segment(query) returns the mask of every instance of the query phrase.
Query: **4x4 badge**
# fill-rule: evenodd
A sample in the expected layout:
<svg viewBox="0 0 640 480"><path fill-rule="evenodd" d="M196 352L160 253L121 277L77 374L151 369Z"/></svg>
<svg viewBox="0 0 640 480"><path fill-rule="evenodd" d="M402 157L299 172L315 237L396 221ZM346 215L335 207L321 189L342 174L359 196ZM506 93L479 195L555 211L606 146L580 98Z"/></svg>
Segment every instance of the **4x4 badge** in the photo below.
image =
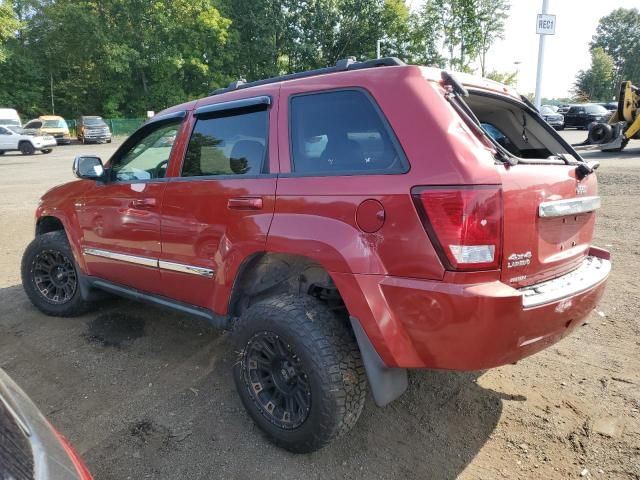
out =
<svg viewBox="0 0 640 480"><path fill-rule="evenodd" d="M582 195L586 194L587 190L587 189L586 185L580 184L579 183L576 187L576 195Z"/></svg>
<svg viewBox="0 0 640 480"><path fill-rule="evenodd" d="M532 254L530 251L523 253L513 253L508 257L508 261L507 268L523 267L529 265Z"/></svg>

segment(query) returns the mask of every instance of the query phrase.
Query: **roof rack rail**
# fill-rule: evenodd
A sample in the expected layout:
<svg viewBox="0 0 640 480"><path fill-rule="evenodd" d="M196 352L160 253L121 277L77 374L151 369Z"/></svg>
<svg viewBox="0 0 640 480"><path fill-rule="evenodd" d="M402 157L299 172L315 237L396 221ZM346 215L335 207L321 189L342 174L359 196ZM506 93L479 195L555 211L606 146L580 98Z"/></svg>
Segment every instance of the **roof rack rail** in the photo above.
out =
<svg viewBox="0 0 640 480"><path fill-rule="evenodd" d="M220 88L210 92L210 96L237 90L290 80L309 77L349 70L355 70L380 67L385 66L402 66L407 64L396 57L388 57L358 62L352 57L338 60L334 66L307 71L289 74L251 82L246 82L242 80L238 80L231 83L225 88Z"/></svg>

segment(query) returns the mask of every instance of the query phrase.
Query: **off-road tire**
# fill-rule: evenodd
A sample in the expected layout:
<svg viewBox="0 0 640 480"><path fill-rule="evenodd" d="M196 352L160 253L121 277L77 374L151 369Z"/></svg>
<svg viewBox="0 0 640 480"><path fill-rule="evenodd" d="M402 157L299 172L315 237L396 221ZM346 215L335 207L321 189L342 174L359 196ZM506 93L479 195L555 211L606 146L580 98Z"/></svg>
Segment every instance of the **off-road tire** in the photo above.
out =
<svg viewBox="0 0 640 480"><path fill-rule="evenodd" d="M5 151L0 150L0 156L4 155L5 153Z"/></svg>
<svg viewBox="0 0 640 480"><path fill-rule="evenodd" d="M333 440L347 433L356 423L363 409L367 387L366 375L359 350L353 334L346 321L340 319L325 305L313 297L282 294L255 304L245 311L234 325L232 337L239 356L233 366L233 374L238 392L247 411L256 424L262 429L273 443L294 453L309 453L322 448ZM292 428L280 427L263 407L249 379L248 354L255 339L264 334L275 334L295 356L309 388L310 400L307 416L301 424Z"/></svg>
<svg viewBox="0 0 640 480"><path fill-rule="evenodd" d="M27 247L22 258L21 270L23 287L27 296L34 306L44 313L51 316L70 317L79 315L90 309L91 303L82 299L80 288L80 273L64 231L54 231L37 236ZM49 300L37 285L36 264L39 255L45 252L52 252L63 257L69 261L70 269L75 273L76 285L69 299L59 303Z"/></svg>
<svg viewBox="0 0 640 480"><path fill-rule="evenodd" d="M22 155L32 155L35 153L35 149L33 145L28 141L21 141L19 145L19 149Z"/></svg>

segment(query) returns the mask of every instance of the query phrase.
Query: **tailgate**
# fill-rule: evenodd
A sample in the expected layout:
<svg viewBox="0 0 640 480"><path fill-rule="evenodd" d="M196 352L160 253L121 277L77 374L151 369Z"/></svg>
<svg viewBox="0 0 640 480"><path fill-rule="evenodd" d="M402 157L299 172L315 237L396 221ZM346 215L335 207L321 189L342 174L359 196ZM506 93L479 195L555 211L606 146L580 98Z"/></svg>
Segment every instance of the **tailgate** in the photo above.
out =
<svg viewBox="0 0 640 480"><path fill-rule="evenodd" d="M526 286L557 277L577 268L588 252L591 245L595 222L595 211L580 212L580 210L591 210L598 203L596 175L591 174L578 183L575 176L575 165L535 165L520 164L513 166L497 166L503 182L504 226L503 258L501 280L514 287ZM544 208L541 215L540 208L542 203Z"/></svg>

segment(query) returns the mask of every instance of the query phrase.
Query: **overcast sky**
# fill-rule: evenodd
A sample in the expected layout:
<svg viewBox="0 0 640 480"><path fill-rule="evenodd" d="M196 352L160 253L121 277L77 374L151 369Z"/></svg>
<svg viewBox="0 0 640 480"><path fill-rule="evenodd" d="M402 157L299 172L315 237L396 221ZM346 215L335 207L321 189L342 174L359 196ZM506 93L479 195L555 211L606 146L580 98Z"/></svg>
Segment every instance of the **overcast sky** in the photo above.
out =
<svg viewBox="0 0 640 480"><path fill-rule="evenodd" d="M640 0L549 0L549 14L556 14L556 36L547 36L543 74L542 97L561 97L568 96L578 71L590 67L589 43L596 29L599 19L618 7L631 8L640 8ZM538 36L535 32L536 15L542 11L542 0L511 0L510 16L506 22L505 39L496 44L488 54L488 70L515 71L514 61L520 61L519 90L523 93L535 92L538 45ZM413 10L419 8L423 0L406 0Z"/></svg>

